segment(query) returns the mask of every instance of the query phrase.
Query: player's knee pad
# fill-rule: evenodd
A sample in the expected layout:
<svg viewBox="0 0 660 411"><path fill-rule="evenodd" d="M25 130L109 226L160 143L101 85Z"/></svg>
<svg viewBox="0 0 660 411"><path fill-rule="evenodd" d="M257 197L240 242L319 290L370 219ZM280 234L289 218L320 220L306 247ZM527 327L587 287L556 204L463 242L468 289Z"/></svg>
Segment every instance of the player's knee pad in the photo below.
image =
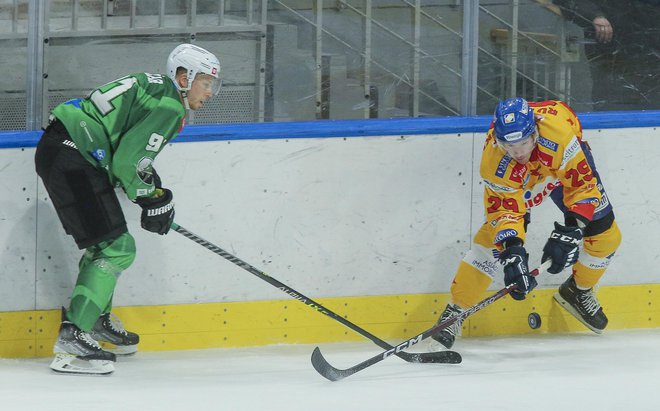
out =
<svg viewBox="0 0 660 411"><path fill-rule="evenodd" d="M584 238L583 243L583 248L578 261L573 268L573 273L576 283L580 286L586 288L590 288L596 285L609 266L621 241L621 233L616 223L614 221L610 228L599 234Z"/></svg>
<svg viewBox="0 0 660 411"><path fill-rule="evenodd" d="M588 268L593 269L606 269L609 265L613 257L621 242L622 236L617 224L614 221L609 229L599 234L592 236L583 238L583 250L580 255L579 262Z"/></svg>
<svg viewBox="0 0 660 411"><path fill-rule="evenodd" d="M101 243L95 246L94 255L92 259L94 263L105 271L111 272L117 276L134 262L136 254L136 250L135 241L133 237L130 233L126 232L115 239Z"/></svg>

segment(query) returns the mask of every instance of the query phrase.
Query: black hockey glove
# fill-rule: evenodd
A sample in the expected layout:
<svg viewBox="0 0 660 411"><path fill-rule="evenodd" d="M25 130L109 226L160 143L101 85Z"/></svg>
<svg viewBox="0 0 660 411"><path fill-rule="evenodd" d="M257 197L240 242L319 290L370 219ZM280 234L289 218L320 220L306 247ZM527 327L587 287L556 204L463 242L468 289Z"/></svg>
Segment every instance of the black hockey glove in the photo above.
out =
<svg viewBox="0 0 660 411"><path fill-rule="evenodd" d="M564 269L571 266L577 262L579 255L579 249L583 236L582 230L578 227L570 226L564 226L556 222L554 224L555 228L552 232L543 249L542 262L551 259L552 263L547 272L554 274L560 273Z"/></svg>
<svg viewBox="0 0 660 411"><path fill-rule="evenodd" d="M157 233L162 235L168 232L173 221L175 212L174 209L173 196L171 191L167 189L158 189L157 192L162 194L149 198L141 197L135 201L142 207L141 222L142 228L151 232Z"/></svg>
<svg viewBox="0 0 660 411"><path fill-rule="evenodd" d="M537 282L534 277L529 275L528 260L528 255L524 247L520 245L515 245L504 249L500 254L499 259L504 267L504 280L506 285L516 284L517 286L510 294L513 299L521 301L525 299L527 293L531 291L537 286Z"/></svg>

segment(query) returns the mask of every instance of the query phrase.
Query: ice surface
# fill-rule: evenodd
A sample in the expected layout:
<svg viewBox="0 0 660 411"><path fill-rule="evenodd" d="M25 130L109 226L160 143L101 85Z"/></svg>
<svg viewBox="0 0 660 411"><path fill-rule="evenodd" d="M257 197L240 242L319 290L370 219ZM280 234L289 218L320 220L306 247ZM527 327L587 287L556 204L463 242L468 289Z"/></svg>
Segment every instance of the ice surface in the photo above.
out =
<svg viewBox="0 0 660 411"><path fill-rule="evenodd" d="M309 359L313 345L296 345L191 351L139 353L132 357L120 358L113 375L106 377L72 376L55 374L47 367L51 359L0 360L0 410L232 410L286 411L307 410L319 411L450 410L599 410L658 410L660 406L660 329L612 331L599 336L588 332L583 333L459 339L454 348L464 356L461 365L427 365L406 363L394 356L339 382L328 382L312 368ZM369 342L344 344L324 344L320 347L329 362L340 369L352 366L378 353L380 349ZM423 349L426 342L413 347Z"/></svg>

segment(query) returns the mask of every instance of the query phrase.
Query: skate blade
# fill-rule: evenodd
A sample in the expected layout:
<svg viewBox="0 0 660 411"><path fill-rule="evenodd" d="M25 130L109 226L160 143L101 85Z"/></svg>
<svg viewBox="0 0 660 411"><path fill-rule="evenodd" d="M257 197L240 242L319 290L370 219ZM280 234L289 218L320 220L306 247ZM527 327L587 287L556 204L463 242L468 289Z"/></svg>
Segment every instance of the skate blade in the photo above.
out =
<svg viewBox="0 0 660 411"><path fill-rule="evenodd" d="M110 375L114 370L114 365L112 361L106 360L82 360L71 354L55 354L55 357L49 367L54 371L59 373L68 374L97 375Z"/></svg>
<svg viewBox="0 0 660 411"><path fill-rule="evenodd" d="M137 351L137 345L133 345L119 346L106 342L100 342L100 344L104 350L115 354L116 355L125 356L129 356L134 355Z"/></svg>
<svg viewBox="0 0 660 411"><path fill-rule="evenodd" d="M592 331L598 334L602 334L603 330L598 329L592 326L583 320L580 314L579 314L558 292L554 294L554 299L567 311L575 318L584 325Z"/></svg>

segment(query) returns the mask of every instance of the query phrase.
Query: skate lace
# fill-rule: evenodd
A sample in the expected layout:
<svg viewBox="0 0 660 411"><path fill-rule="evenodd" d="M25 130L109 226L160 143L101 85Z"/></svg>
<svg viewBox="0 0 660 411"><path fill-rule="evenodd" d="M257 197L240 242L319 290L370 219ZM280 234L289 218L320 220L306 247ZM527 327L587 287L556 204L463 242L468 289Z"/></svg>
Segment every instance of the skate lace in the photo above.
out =
<svg viewBox="0 0 660 411"><path fill-rule="evenodd" d="M114 332L119 333L123 335L128 335L127 331L125 329L121 320L115 315L111 313L108 317L108 321L107 322L109 326Z"/></svg>
<svg viewBox="0 0 660 411"><path fill-rule="evenodd" d="M594 316L598 311L601 307L596 298L592 290L588 290L578 295L581 304L585 310L589 315Z"/></svg>
<svg viewBox="0 0 660 411"><path fill-rule="evenodd" d="M446 310L441 317L439 322L441 323L446 321L459 315L463 311L454 307L450 307L450 309ZM458 320L448 327L443 330L454 336L457 335L462 326L462 320Z"/></svg>
<svg viewBox="0 0 660 411"><path fill-rule="evenodd" d="M87 333L80 330L76 330L77 338L80 341L95 349L101 349L101 347L96 340L95 340Z"/></svg>

